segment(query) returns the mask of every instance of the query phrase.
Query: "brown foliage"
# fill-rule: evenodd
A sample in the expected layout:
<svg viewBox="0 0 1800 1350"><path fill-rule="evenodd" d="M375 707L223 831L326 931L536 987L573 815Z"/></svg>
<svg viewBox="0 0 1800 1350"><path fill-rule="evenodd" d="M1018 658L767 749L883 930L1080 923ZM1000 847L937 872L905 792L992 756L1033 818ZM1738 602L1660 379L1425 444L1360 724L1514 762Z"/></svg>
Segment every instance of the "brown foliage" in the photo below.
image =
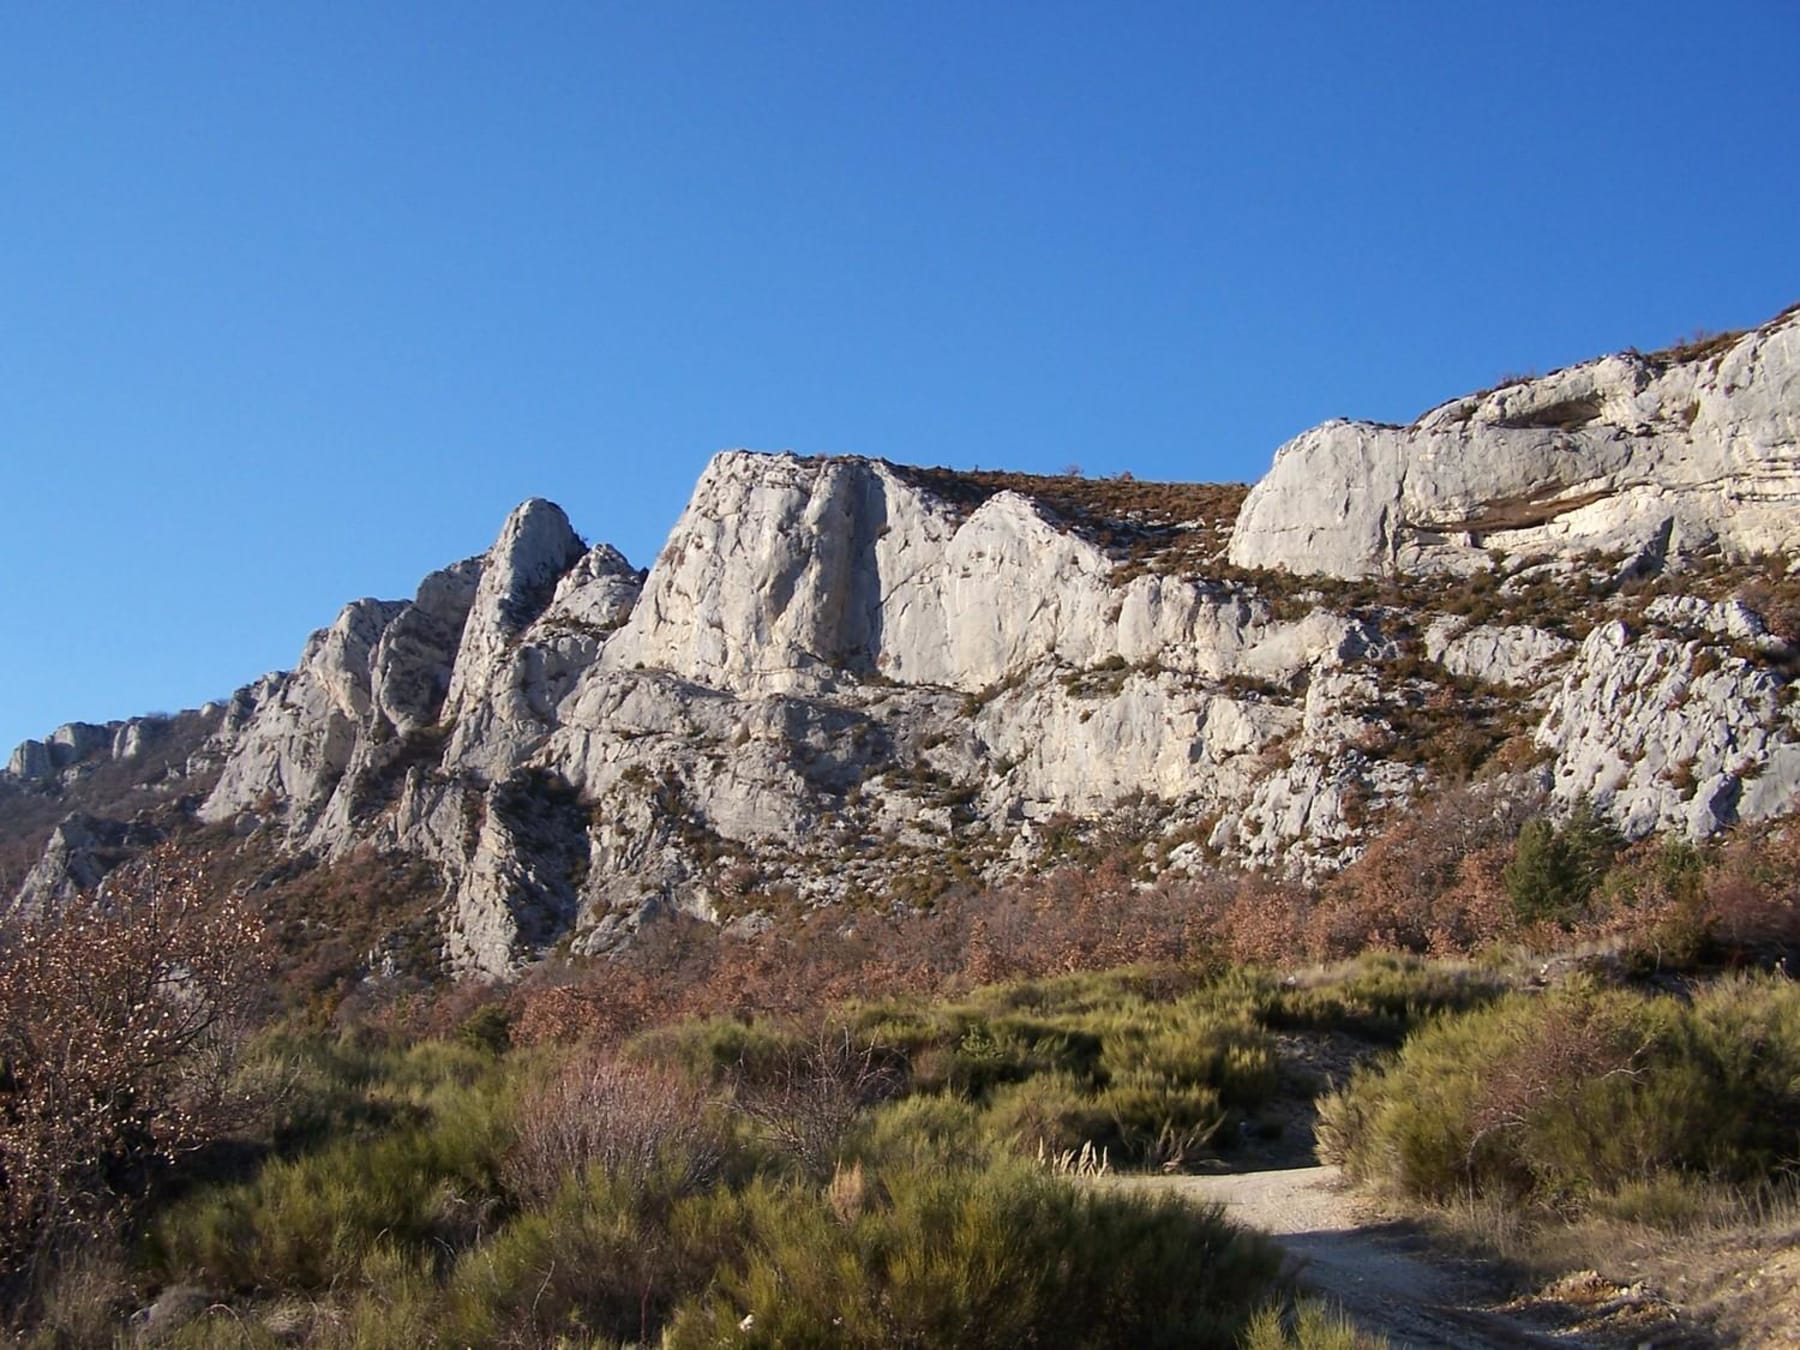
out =
<svg viewBox="0 0 1800 1350"><path fill-rule="evenodd" d="M1656 844L1639 845L1577 926L1522 926L1502 881L1520 823L1540 803L1528 793L1501 796L1480 784L1445 791L1397 819L1354 864L1319 886L1225 870L1146 886L1131 874L1140 850L983 889L955 888L924 913L823 910L790 914L771 932L753 939L733 939L696 920L676 919L648 926L633 946L601 961L546 963L510 992L511 1028L516 1043L586 1040L614 1046L645 1027L690 1017L806 1014L845 1000L953 991L978 985L1135 964L1197 965L1221 959L1279 966L1339 959L1373 948L1456 957L1502 940L1547 949L1590 940L1660 945L1661 956L1690 961L1706 949L1743 953L1800 939L1800 828L1747 832L1686 881L1661 875ZM429 1025L454 1025L460 1017L426 1014Z"/></svg>
<svg viewBox="0 0 1800 1350"><path fill-rule="evenodd" d="M1406 814L1372 842L1362 856L1326 885L1307 929L1305 948L1314 959L1335 959L1372 946L1441 954L1467 952L1504 934L1514 919L1499 877L1519 828L1535 804L1527 794L1494 795L1478 788L1458 787L1440 793Z"/></svg>
<svg viewBox="0 0 1800 1350"><path fill-rule="evenodd" d="M1147 888L1134 882L1122 861L1114 858L1090 869L1073 867L996 887L951 892L930 913L856 914L823 910L792 917L780 928L751 941L729 937L698 921L678 918L648 927L633 946L601 962L546 962L513 993L512 1035L519 1045L580 1039L615 1045L645 1027L685 1018L771 1014L804 1018L820 1007L859 998L932 993L983 984L1139 963L1190 964L1214 958L1228 884L1224 879ZM1269 893L1290 896L1288 888L1264 882Z"/></svg>
<svg viewBox="0 0 1800 1350"><path fill-rule="evenodd" d="M220 1137L255 1105L232 1086L239 1053L260 993L268 946L261 925L240 902L207 903L195 874L169 867L165 855L154 855L134 878L98 896L80 899L59 914L30 916L13 924L0 951L0 1253L14 1256L49 1229L98 1226L141 1190L155 1169Z"/></svg>
<svg viewBox="0 0 1800 1350"><path fill-rule="evenodd" d="M602 1050L582 1053L520 1103L518 1140L505 1165L506 1181L515 1192L535 1202L547 1201L569 1178L593 1170L645 1178L667 1168L681 1188L700 1187L717 1173L725 1158L726 1138L703 1093L678 1073L655 1066L621 1060Z"/></svg>
<svg viewBox="0 0 1800 1350"><path fill-rule="evenodd" d="M1732 843L1706 878L1704 889L1707 921L1710 935L1730 951L1746 953L1760 946L1800 947L1800 827L1792 824Z"/></svg>
<svg viewBox="0 0 1800 1350"><path fill-rule="evenodd" d="M901 1094L907 1085L903 1061L878 1045L854 1039L847 1030L822 1029L815 1037L783 1054L771 1070L737 1084L738 1105L756 1122L765 1138L813 1176L822 1178L832 1173L844 1134L863 1109Z"/></svg>

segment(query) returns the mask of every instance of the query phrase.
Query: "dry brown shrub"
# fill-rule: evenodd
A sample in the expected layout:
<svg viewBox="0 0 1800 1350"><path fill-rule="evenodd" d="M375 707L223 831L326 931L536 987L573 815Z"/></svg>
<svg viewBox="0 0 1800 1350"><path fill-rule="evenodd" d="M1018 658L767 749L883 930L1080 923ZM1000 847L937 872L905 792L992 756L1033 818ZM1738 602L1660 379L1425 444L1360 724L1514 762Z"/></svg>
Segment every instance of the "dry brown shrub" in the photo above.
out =
<svg viewBox="0 0 1800 1350"><path fill-rule="evenodd" d="M158 852L98 896L82 897L59 912L29 915L12 924L0 949L0 1260L17 1256L48 1232L101 1230L161 1167L244 1124L264 1102L236 1080L242 1046L260 1008L270 949L262 924L239 899L208 903L200 877Z"/></svg>
<svg viewBox="0 0 1800 1350"><path fill-rule="evenodd" d="M1302 887L1252 875L1222 887L1223 897L1213 920L1225 952L1234 962L1274 965L1289 963L1310 949L1307 935L1312 909L1311 899Z"/></svg>
<svg viewBox="0 0 1800 1350"><path fill-rule="evenodd" d="M1763 947L1791 947L1800 944L1800 829L1790 824L1732 842L1706 877L1703 889L1710 935L1733 951L1746 954Z"/></svg>
<svg viewBox="0 0 1800 1350"><path fill-rule="evenodd" d="M1336 959L1374 945L1446 955L1465 953L1509 931L1514 917L1498 873L1511 854L1511 843L1536 802L1532 794L1513 792L1500 797L1480 787L1458 787L1440 793L1400 818L1370 844L1365 853L1325 886L1307 938L1314 959Z"/></svg>
<svg viewBox="0 0 1800 1350"><path fill-rule="evenodd" d="M863 1110L904 1093L907 1083L905 1060L890 1049L853 1037L847 1029L825 1028L779 1057L772 1069L735 1085L738 1104L756 1123L766 1141L799 1164L809 1174L821 1178L832 1174L845 1132Z"/></svg>
<svg viewBox="0 0 1800 1350"><path fill-rule="evenodd" d="M520 1103L517 1141L505 1163L505 1181L514 1192L540 1204L554 1195L566 1181L594 1169L613 1175L649 1177L667 1168L671 1179L684 1189L697 1188L716 1176L725 1159L727 1135L706 1095L678 1073L655 1066L622 1060L605 1051L583 1052Z"/></svg>

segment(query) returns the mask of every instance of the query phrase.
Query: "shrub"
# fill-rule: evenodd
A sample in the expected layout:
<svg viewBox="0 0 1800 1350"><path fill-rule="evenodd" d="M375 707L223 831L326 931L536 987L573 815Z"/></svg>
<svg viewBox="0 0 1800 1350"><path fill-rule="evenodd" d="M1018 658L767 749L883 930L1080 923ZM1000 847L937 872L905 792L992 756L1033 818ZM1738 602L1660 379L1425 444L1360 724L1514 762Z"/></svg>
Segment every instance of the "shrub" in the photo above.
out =
<svg viewBox="0 0 1800 1350"><path fill-rule="evenodd" d="M777 1075L800 1047L798 1034L767 1019L714 1017L657 1027L640 1035L627 1044L627 1054L632 1058L680 1072L693 1083L706 1086L724 1086L735 1082L758 1081Z"/></svg>
<svg viewBox="0 0 1800 1350"><path fill-rule="evenodd" d="M775 1345L1012 1347L1027 1344L1079 1346L1231 1345L1276 1272L1275 1255L1265 1241L1233 1229L1215 1209L1074 1188L1021 1161L972 1172L932 1166L889 1168L847 1219L812 1191L753 1189L742 1199L747 1245L741 1261L727 1265L714 1291L679 1312L665 1342L675 1349L721 1344Z"/></svg>
<svg viewBox="0 0 1800 1350"><path fill-rule="evenodd" d="M497 1055L505 1053L511 1046L511 1015L501 1003L486 1003L475 1009L457 1027L457 1038L459 1042Z"/></svg>
<svg viewBox="0 0 1800 1350"><path fill-rule="evenodd" d="M904 1091L908 1081L903 1060L885 1047L857 1038L847 1029L824 1028L810 1040L790 1047L764 1075L744 1078L737 1087L737 1103L757 1125L764 1140L816 1179L832 1173L846 1132L861 1112Z"/></svg>
<svg viewBox="0 0 1800 1350"><path fill-rule="evenodd" d="M1352 1175L1419 1199L1442 1200L1463 1192L1575 1209L1672 1176L1702 1177L1721 1187L1755 1188L1795 1156L1800 1140L1800 988L1783 980L1732 979L1697 994L1690 1004L1672 997L1574 987L1553 995L1515 996L1476 1012L1435 1022L1411 1039L1390 1066L1360 1073L1321 1105L1321 1155L1344 1163Z"/></svg>
<svg viewBox="0 0 1800 1350"><path fill-rule="evenodd" d="M1560 829L1542 816L1526 823L1520 833L1514 858L1502 876L1518 917L1526 923L1547 920L1567 925L1577 918L1622 846L1620 836L1589 802L1580 802Z"/></svg>
<svg viewBox="0 0 1800 1350"><path fill-rule="evenodd" d="M514 1127L513 1094L504 1071L485 1053L443 1043L428 1043L407 1054L390 1058L370 1092L390 1099L389 1122L370 1132L337 1132L312 1151L267 1161L246 1182L210 1187L166 1209L152 1227L149 1245L154 1266L169 1277L233 1290L268 1286L310 1293L354 1281L375 1252L391 1249L435 1263L492 1230L505 1202L501 1172ZM486 1067L470 1078L473 1064Z"/></svg>
<svg viewBox="0 0 1800 1350"><path fill-rule="evenodd" d="M1495 1001L1505 989L1502 980L1469 968L1390 953L1370 953L1316 981L1296 980L1271 992L1265 1019L1269 1026L1345 1031L1368 1039L1397 1044L1438 1012L1469 1010Z"/></svg>
<svg viewBox="0 0 1800 1350"><path fill-rule="evenodd" d="M530 1201L546 1202L571 1178L580 1178L592 1168L608 1174L645 1178L669 1168L682 1189L692 1189L712 1179L724 1163L728 1136L707 1096L688 1079L660 1067L621 1060L603 1051L579 1054L550 1079L524 1096L518 1112L517 1141L507 1158L503 1176L513 1191Z"/></svg>
<svg viewBox="0 0 1800 1350"><path fill-rule="evenodd" d="M254 1114L263 1102L237 1079L236 1071L256 1007L267 950L262 926L239 901L206 905L196 876L155 858L139 879L106 896L77 899L59 914L35 914L14 925L0 949L0 1264L23 1255L53 1227L67 1224L88 1232L105 1225L146 1186L158 1169L210 1143Z"/></svg>
<svg viewBox="0 0 1800 1350"><path fill-rule="evenodd" d="M1001 1155L984 1126L979 1110L967 1103L949 1095L915 1096L881 1106L860 1119L846 1137L845 1158L874 1169L922 1165L929 1162L951 1168L981 1168Z"/></svg>
<svg viewBox="0 0 1800 1350"><path fill-rule="evenodd" d="M650 1345L677 1305L705 1289L720 1264L733 1259L743 1243L745 1201L729 1190L683 1193L661 1178L592 1170L570 1179L548 1205L517 1217L490 1241L462 1256L448 1279L447 1326L433 1339L455 1344L537 1345L618 1341Z"/></svg>

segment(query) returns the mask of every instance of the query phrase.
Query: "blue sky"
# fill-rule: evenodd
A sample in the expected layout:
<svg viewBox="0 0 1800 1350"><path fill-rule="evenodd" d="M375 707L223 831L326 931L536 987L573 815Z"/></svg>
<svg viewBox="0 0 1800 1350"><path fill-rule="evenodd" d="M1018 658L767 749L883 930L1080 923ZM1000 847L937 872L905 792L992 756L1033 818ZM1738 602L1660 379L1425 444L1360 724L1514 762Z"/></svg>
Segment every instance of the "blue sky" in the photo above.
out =
<svg viewBox="0 0 1800 1350"><path fill-rule="evenodd" d="M1800 296L1800 7L1793 4L1084 4L320 3L9 5L0 16L0 748L63 722L190 706L294 660L306 635L358 595L407 596L428 569L484 549L515 502L536 494L562 502L579 529L648 565L709 454L724 447L863 453L913 462L1209 480L1255 478L1281 440L1330 415L1396 420L1505 374L1763 320Z"/></svg>

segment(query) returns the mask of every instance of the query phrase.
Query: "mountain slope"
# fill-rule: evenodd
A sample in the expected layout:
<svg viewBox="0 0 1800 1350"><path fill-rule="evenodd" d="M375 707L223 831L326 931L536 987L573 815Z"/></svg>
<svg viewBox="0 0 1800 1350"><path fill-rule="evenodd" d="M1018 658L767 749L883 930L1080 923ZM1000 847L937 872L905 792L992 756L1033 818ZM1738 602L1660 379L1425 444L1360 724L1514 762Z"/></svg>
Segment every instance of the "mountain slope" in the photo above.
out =
<svg viewBox="0 0 1800 1350"><path fill-rule="evenodd" d="M958 882L997 878L1096 845L1133 847L1141 876L1234 862L1312 875L1341 866L1379 826L1437 785L1479 777L1500 799L1592 797L1632 836L1663 828L1694 836L1789 810L1800 778L1800 732L1791 681L1800 593L1791 577L1798 315L1688 355L1613 358L1440 407L1408 430L1329 424L1287 446L1254 490L916 469L866 459L721 454L709 465L655 565L640 573L609 545L585 546L556 505L528 501L509 516L492 550L427 577L410 602L357 601L308 642L294 671L265 677L193 725L199 740L159 780L157 802L190 801L157 829L205 830L208 848L322 863L379 855L415 860L434 878L445 954L457 971L501 975L559 943L598 953L675 909L752 932L785 905L923 904ZM0 797L32 804L20 849L49 846L18 903L51 904L131 852L130 801L78 797L83 778L142 757L120 737L71 732L54 746L20 747ZM63 805L87 811L55 844L43 823Z"/></svg>

